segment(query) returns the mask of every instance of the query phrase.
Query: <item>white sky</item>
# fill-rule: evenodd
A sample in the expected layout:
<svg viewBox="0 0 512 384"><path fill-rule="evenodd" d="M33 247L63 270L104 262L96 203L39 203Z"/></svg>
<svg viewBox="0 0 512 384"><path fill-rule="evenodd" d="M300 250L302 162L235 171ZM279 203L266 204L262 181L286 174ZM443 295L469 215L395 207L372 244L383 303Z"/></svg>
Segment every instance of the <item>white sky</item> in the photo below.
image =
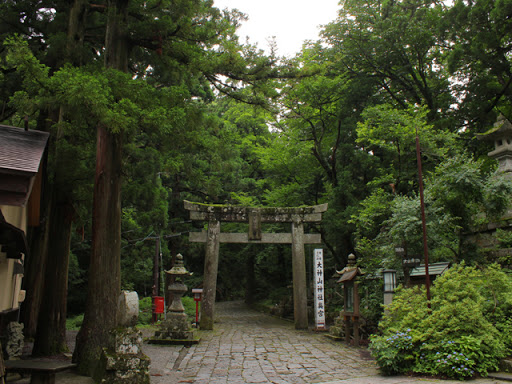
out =
<svg viewBox="0 0 512 384"><path fill-rule="evenodd" d="M244 22L238 31L242 44L248 35L250 43L257 43L259 48L269 52L268 40L275 36L278 50L276 55L291 57L300 51L305 40L317 40L320 27L336 19L339 0L214 0L214 6L220 9L235 8L249 16L249 21Z"/></svg>

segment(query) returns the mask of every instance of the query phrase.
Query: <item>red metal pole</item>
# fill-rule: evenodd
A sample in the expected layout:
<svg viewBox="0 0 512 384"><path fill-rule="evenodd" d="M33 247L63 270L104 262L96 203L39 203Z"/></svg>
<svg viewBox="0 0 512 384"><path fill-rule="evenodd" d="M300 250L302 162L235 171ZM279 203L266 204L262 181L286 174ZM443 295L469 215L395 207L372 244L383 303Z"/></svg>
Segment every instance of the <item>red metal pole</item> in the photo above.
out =
<svg viewBox="0 0 512 384"><path fill-rule="evenodd" d="M200 301L196 300L196 320L195 324L196 322L196 328L198 325L198 310L199 302Z"/></svg>
<svg viewBox="0 0 512 384"><path fill-rule="evenodd" d="M416 145L417 159L419 179L420 203L421 209L421 213L423 236L424 258L425 265L426 285L427 305L429 309L431 308L430 303L430 287L429 264L426 223L424 201L423 187L422 174L422 170L421 155L419 139L418 133L416 128Z"/></svg>

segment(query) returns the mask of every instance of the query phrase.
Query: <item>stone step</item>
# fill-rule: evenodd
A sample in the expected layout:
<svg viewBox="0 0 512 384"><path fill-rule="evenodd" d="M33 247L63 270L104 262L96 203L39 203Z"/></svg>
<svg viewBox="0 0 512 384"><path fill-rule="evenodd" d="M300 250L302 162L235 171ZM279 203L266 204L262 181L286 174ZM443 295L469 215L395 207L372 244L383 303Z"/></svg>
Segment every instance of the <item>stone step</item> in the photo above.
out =
<svg viewBox="0 0 512 384"><path fill-rule="evenodd" d="M503 372L494 372L488 374L488 377L491 378L499 380L508 381L512 382L512 375L511 373Z"/></svg>
<svg viewBox="0 0 512 384"><path fill-rule="evenodd" d="M500 363L500 371L511 373L512 373L512 358L506 358L508 359L503 359Z"/></svg>

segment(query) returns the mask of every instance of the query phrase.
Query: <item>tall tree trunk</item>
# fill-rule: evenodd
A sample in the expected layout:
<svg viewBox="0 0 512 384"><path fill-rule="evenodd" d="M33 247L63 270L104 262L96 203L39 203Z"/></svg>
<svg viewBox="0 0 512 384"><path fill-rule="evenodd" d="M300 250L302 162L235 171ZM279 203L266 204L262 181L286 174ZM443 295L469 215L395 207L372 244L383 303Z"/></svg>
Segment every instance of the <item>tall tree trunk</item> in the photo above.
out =
<svg viewBox="0 0 512 384"><path fill-rule="evenodd" d="M27 338L35 337L36 333L38 317L40 310L43 296L44 274L48 252L47 248L49 231L48 226L48 221L44 220L39 227L34 227L29 229L30 247L30 254L25 263L25 275L23 281L23 288L26 292L26 298L21 306L22 312L21 317L24 324L24 333Z"/></svg>
<svg viewBox="0 0 512 384"><path fill-rule="evenodd" d="M48 248L49 228L47 217L45 217L39 226L29 228L28 236L30 240L30 253L25 264L25 275L23 281L23 288L26 292L26 298L21 307L21 318L24 325L24 332L25 336L30 338L35 337L36 333L38 318L43 297L44 277L48 253ZM42 208L48 205L42 202Z"/></svg>
<svg viewBox="0 0 512 384"><path fill-rule="evenodd" d="M95 179L93 204L91 257L89 273L88 294L83 324L79 332L73 358L78 364L81 373L94 376L103 348L113 347L111 332L118 324L118 301L121 286L120 257L121 227L121 181L122 147L121 133L115 134L101 123L97 128L96 172ZM125 28L129 0L108 0L108 17L105 42L105 66L127 72L128 52L128 37Z"/></svg>
<svg viewBox="0 0 512 384"><path fill-rule="evenodd" d="M127 13L129 0L108 0L108 18L105 42L105 67L115 69L125 72L128 72L128 51L129 47L128 40L129 39L127 30L125 29L127 20Z"/></svg>
<svg viewBox="0 0 512 384"><path fill-rule="evenodd" d="M50 214L49 237L53 240L49 242L48 252L49 256L46 265L45 272L44 295L37 325L37 331L32 355L43 356L53 355L68 351L66 340L66 328L68 273L72 220L74 216L74 209L65 192L60 192L57 187L53 197Z"/></svg>
<svg viewBox="0 0 512 384"><path fill-rule="evenodd" d="M40 267L45 280L39 290L43 298L38 313L33 355L40 356L52 355L67 351L66 334L66 324L69 262L72 224L75 213L72 203L71 190L63 178L63 160L58 148L62 135L60 129L53 141L54 161L54 174L47 220L47 237L52 241L46 242L44 250L46 255L49 255L44 265ZM64 56L64 61L79 65L81 61L80 55L86 19L86 0L75 0L69 11L67 44ZM53 121L62 120L64 110L52 110L54 117Z"/></svg>
<svg viewBox="0 0 512 384"><path fill-rule="evenodd" d="M69 12L69 18L66 49L66 57L65 55L66 62L72 63L73 65L80 66L83 64L83 60L82 56L83 50L83 46L85 35L85 29L87 17L88 4L88 0L75 0Z"/></svg>
<svg viewBox="0 0 512 384"><path fill-rule="evenodd" d="M77 340L73 358L79 365L80 372L93 377L103 348L113 346L110 333L117 325L118 302L120 291L120 250L121 228L121 141L119 136L108 132L106 127L100 125L97 130L97 144L96 171L94 191L92 227L92 246L89 271L88 293L83 324L77 336Z"/></svg>

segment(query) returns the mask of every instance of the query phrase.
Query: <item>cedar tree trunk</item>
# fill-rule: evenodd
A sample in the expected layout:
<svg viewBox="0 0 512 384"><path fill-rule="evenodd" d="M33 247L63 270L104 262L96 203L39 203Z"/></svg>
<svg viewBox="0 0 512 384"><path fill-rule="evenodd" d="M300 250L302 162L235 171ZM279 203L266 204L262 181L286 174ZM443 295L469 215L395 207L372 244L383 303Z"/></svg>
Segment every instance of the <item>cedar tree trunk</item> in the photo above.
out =
<svg viewBox="0 0 512 384"><path fill-rule="evenodd" d="M78 363L80 372L87 375L94 376L103 348L113 347L111 332L118 324L118 302L121 284L120 259L121 227L121 186L122 142L120 133L114 133L100 123L97 130L96 170L93 203L92 232L92 247L89 273L88 294L83 324L79 332L73 358ZM127 72L128 50L128 37L125 29L127 17L128 0L108 0L108 17L105 41L105 66Z"/></svg>
<svg viewBox="0 0 512 384"><path fill-rule="evenodd" d="M51 205L49 232L50 241L48 245L48 257L45 270L44 292L41 309L38 317L37 330L33 350L33 356L46 356L59 354L68 351L66 340L66 325L69 258L72 222L74 215L74 209L70 202L66 200L65 192L54 191L54 200Z"/></svg>
<svg viewBox="0 0 512 384"><path fill-rule="evenodd" d="M111 346L112 342L110 333L117 325L117 312L120 289L120 248L121 226L121 143L120 136L108 132L106 127L100 125L97 130L97 158L93 205L92 246L89 272L87 300L83 324L78 334L73 360L78 363L80 372L89 376L93 376L103 348Z"/></svg>
<svg viewBox="0 0 512 384"><path fill-rule="evenodd" d="M66 180L61 179L63 172L61 167L63 160L59 155L58 142L61 138L60 129L54 142L55 160L55 170L54 181L48 219L49 229L48 238L52 240L47 243L48 251L47 261L44 268L44 282L42 291L43 297L39 312L33 351L33 356L46 356L68 351L66 339L66 327L68 280L71 233L73 220L75 213L72 203L71 190L66 184ZM69 12L68 32L65 60L79 65L80 56L75 60L76 52L81 52L85 25L86 5L85 0L75 0ZM62 119L63 109L58 112L58 120Z"/></svg>

